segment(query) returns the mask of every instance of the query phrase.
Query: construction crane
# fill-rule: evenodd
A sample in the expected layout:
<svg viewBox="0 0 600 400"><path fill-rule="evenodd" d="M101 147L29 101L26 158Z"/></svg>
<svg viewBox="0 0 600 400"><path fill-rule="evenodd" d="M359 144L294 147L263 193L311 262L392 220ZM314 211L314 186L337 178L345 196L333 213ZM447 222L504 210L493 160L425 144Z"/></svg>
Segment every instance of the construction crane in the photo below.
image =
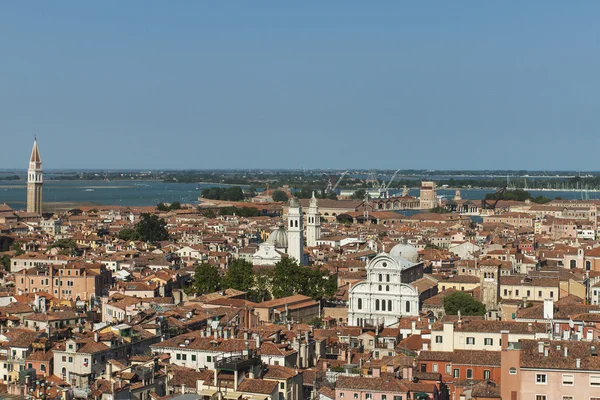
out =
<svg viewBox="0 0 600 400"><path fill-rule="evenodd" d="M377 175L375 171L371 171L368 175L368 176L365 183L368 185L370 182L373 188L374 189L378 189L382 186L377 178Z"/></svg>
<svg viewBox="0 0 600 400"><path fill-rule="evenodd" d="M333 182L333 177L328 180L327 186L325 189L325 193L330 193L335 191L343 179L349 172L350 171L344 171L341 175L340 177L334 185Z"/></svg>
<svg viewBox="0 0 600 400"><path fill-rule="evenodd" d="M389 189L392 183L400 170L399 168L398 170L396 170L387 184L387 185L384 183L382 183L382 189L387 190Z"/></svg>
<svg viewBox="0 0 600 400"><path fill-rule="evenodd" d="M493 198L489 200L487 200L484 198L481 202L481 208L484 209L495 210L496 207L498 203L502 198L507 190L508 184L507 184L495 193Z"/></svg>

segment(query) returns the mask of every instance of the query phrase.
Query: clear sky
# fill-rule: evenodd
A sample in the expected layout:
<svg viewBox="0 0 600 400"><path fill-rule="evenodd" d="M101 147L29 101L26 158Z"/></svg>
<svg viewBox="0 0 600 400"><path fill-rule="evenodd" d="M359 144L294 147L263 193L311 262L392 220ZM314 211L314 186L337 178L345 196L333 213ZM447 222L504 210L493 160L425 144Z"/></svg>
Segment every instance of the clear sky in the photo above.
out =
<svg viewBox="0 0 600 400"><path fill-rule="evenodd" d="M33 138L37 134L45 168L188 168L371 168L600 170L600 1L590 1L300 1L143 1L3 1L0 5L0 168L26 168Z"/></svg>

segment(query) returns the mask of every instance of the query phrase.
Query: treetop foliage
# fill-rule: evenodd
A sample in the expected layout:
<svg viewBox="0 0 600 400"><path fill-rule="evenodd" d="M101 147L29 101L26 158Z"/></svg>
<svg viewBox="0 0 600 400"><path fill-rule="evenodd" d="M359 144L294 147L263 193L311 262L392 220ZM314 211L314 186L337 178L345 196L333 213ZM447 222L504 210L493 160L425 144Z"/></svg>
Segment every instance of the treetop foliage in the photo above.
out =
<svg viewBox="0 0 600 400"><path fill-rule="evenodd" d="M484 315L486 311L485 306L470 295L464 292L460 291L444 297L444 308L447 315L457 315L459 310L463 316L477 316Z"/></svg>

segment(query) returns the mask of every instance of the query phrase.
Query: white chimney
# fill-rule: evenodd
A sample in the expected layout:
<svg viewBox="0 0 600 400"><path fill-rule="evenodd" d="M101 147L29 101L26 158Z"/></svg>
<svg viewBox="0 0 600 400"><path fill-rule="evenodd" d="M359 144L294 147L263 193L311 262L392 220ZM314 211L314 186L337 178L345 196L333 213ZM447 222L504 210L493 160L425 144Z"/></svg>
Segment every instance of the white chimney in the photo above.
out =
<svg viewBox="0 0 600 400"><path fill-rule="evenodd" d="M565 345L564 350L564 356L565 358L568 357L568 349Z"/></svg>
<svg viewBox="0 0 600 400"><path fill-rule="evenodd" d="M581 368L581 359L577 358L576 361L576 368L579 369Z"/></svg>
<svg viewBox="0 0 600 400"><path fill-rule="evenodd" d="M544 352L544 342L538 342L538 352L539 354L543 354Z"/></svg>
<svg viewBox="0 0 600 400"><path fill-rule="evenodd" d="M543 312L543 318L546 319L552 320L554 317L553 313L554 309L554 300L552 299L544 299Z"/></svg>

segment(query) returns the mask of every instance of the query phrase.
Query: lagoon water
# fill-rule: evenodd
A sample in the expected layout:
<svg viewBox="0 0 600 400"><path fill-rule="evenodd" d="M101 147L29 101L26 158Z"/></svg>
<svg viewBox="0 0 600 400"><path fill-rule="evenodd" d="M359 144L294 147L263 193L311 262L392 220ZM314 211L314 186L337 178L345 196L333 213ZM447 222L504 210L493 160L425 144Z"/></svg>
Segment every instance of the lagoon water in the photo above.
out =
<svg viewBox="0 0 600 400"><path fill-rule="evenodd" d="M180 183L165 183L158 181L123 180L117 181L83 181L79 180L67 181L49 181L44 182L43 196L44 202L53 203L93 203L101 205L144 206L154 205L160 202L167 202L196 203L201 191L206 187L223 186L228 185L210 184ZM0 204L6 203L14 209L25 209L26 189L26 183L22 181L0 181ZM566 199L580 199L585 198L585 193L577 192L547 191L529 191L534 196L542 195L552 198L559 196ZM491 189L461 189L462 199L481 200L486 194L495 191ZM447 198L453 198L454 190L438 189L438 194ZM600 198L600 192L590 192L588 195L591 200ZM412 189L409 195L418 196L418 189Z"/></svg>

